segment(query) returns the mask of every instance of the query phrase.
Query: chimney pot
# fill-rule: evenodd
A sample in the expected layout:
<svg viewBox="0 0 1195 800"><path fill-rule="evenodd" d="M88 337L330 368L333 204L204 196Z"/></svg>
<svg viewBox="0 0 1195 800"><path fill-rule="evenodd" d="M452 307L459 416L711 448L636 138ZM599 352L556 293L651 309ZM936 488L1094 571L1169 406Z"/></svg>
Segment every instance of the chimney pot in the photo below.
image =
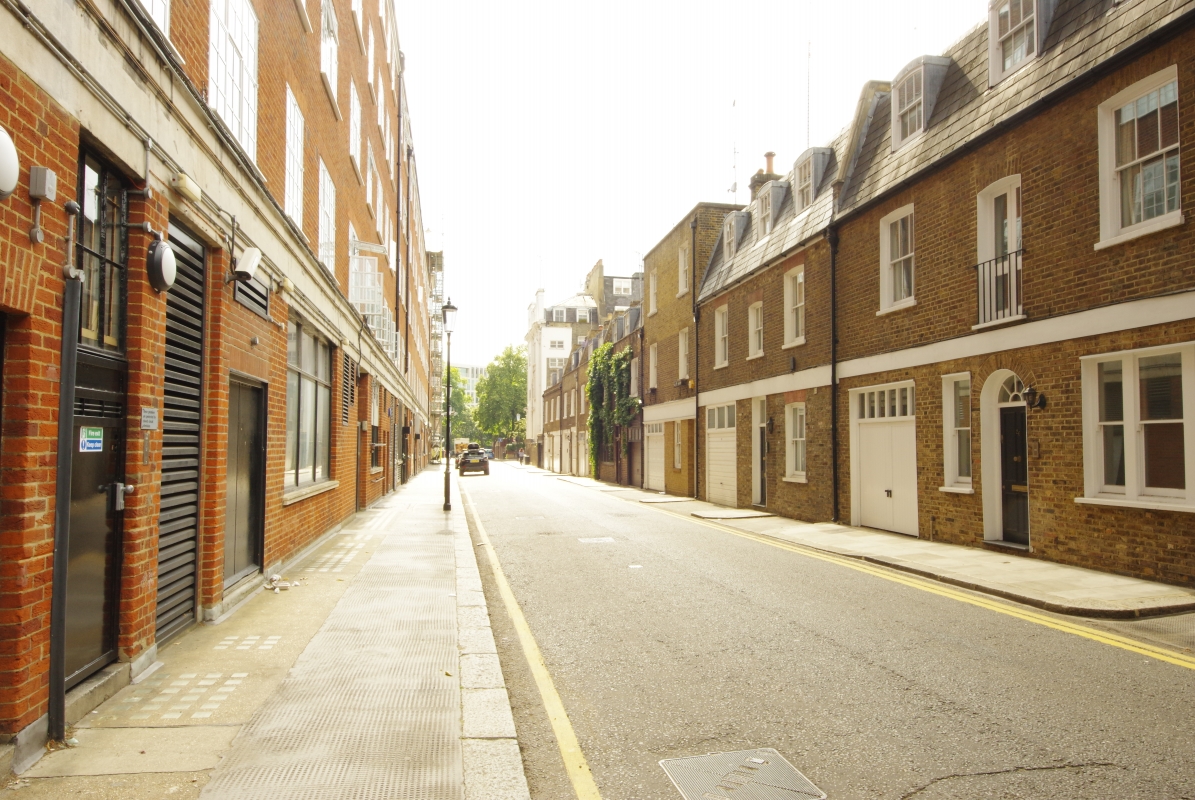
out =
<svg viewBox="0 0 1195 800"><path fill-rule="evenodd" d="M776 154L772 151L765 152L766 168L766 174L773 174L773 160Z"/></svg>

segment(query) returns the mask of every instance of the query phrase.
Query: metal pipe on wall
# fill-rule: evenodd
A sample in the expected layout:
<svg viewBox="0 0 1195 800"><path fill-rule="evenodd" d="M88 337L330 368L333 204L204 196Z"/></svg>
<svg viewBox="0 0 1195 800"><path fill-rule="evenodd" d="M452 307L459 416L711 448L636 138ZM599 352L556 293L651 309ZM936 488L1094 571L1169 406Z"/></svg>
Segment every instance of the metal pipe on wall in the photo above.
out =
<svg viewBox="0 0 1195 800"><path fill-rule="evenodd" d="M74 267L75 227L79 206L72 201L65 206L70 217L64 277L63 318L61 348L54 534L54 554L52 572L48 721L50 739L61 741L65 734L66 654L66 597L68 570L70 516L73 457L73 422L78 341L80 333L80 316L82 285L82 274Z"/></svg>
<svg viewBox="0 0 1195 800"><path fill-rule="evenodd" d="M700 447L699 440L700 343L699 326L699 307L697 301L698 288L696 284L696 233L698 225L698 217L696 213L690 223L691 235L691 275L690 286L693 328L694 356L694 368L692 372L694 384L694 419L693 442L694 455L693 466L693 496L698 497L699 481Z"/></svg>

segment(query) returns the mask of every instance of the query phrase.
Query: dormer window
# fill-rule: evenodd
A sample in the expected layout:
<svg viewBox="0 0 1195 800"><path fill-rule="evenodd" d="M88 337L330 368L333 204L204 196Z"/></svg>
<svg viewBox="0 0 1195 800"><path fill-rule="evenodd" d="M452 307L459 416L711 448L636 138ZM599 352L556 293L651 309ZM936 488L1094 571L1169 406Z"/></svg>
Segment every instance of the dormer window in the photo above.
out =
<svg viewBox="0 0 1195 800"><path fill-rule="evenodd" d="M900 72L894 81L891 97L891 141L893 152L927 130L934 109L935 101L951 61L946 57L924 56L917 59Z"/></svg>
<svg viewBox="0 0 1195 800"><path fill-rule="evenodd" d="M919 69L904 80L899 86L896 91L900 136L900 142L903 142L923 129L923 108L922 97L923 93L922 74Z"/></svg>
<svg viewBox="0 0 1195 800"><path fill-rule="evenodd" d="M762 227L761 236L765 236L771 232L773 226L772 217L771 193L767 191L765 186L765 190L761 190L759 198L759 211L758 215L759 223Z"/></svg>
<svg viewBox="0 0 1195 800"><path fill-rule="evenodd" d="M1035 52L1035 17L1034 0L1003 0L996 7L997 32L1002 62L1002 72L1008 72Z"/></svg>
<svg viewBox="0 0 1195 800"><path fill-rule="evenodd" d="M760 188L758 198L758 224L762 227L759 234L760 238L771 233L784 198L784 194L788 186L788 181L772 180Z"/></svg>
<svg viewBox="0 0 1195 800"><path fill-rule="evenodd" d="M1058 0L991 0L989 7L989 85L993 86L1039 55Z"/></svg>
<svg viewBox="0 0 1195 800"><path fill-rule="evenodd" d="M553 309L553 322L565 322L565 309L561 308Z"/></svg>
<svg viewBox="0 0 1195 800"><path fill-rule="evenodd" d="M797 184L798 188L796 197L798 210L802 210L810 205L813 200L813 165L811 160L807 160L797 167Z"/></svg>
<svg viewBox="0 0 1195 800"><path fill-rule="evenodd" d="M630 296L632 293L632 283L631 279L623 279L615 278L613 281L613 294L616 296Z"/></svg>
<svg viewBox="0 0 1195 800"><path fill-rule="evenodd" d="M749 222L750 214L744 211L736 211L728 214L723 223L723 238L724 259L728 261L733 258L738 248L739 241Z"/></svg>

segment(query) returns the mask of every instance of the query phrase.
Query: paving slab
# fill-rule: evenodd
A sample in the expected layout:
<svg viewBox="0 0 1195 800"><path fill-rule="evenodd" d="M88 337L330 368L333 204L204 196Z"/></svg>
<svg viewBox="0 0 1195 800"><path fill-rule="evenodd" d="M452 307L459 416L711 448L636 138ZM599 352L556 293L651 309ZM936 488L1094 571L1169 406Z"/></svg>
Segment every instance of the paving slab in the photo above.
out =
<svg viewBox="0 0 1195 800"><path fill-rule="evenodd" d="M95 728L76 731L77 746L55 751L55 758L44 758L24 773L22 777L33 778L174 772L190 772L214 768L240 729L238 725L186 728Z"/></svg>

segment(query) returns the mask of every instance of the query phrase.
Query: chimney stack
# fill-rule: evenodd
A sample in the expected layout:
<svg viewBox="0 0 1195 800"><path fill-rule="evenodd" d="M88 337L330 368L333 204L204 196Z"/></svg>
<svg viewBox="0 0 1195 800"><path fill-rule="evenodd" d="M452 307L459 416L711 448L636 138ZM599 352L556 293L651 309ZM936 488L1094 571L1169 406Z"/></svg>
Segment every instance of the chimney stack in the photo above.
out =
<svg viewBox="0 0 1195 800"><path fill-rule="evenodd" d="M773 172L773 160L776 154L772 151L768 151L765 155L766 165L766 170L762 169L750 178L751 199L754 200L758 194L759 189L768 182L781 179L781 176Z"/></svg>

